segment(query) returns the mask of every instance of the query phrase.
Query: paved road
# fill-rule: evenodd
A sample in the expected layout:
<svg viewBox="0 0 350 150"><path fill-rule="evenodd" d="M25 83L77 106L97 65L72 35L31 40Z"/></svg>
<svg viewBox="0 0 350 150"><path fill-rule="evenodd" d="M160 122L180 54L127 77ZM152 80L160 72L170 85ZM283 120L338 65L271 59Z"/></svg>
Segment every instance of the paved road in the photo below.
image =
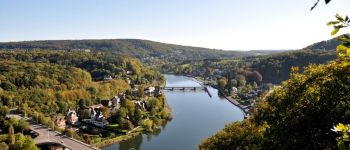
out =
<svg viewBox="0 0 350 150"><path fill-rule="evenodd" d="M30 129L36 132L40 135L33 139L34 140L36 144L50 143L57 143L61 144L66 147L73 150L99 150L89 145L74 139L68 137L57 132L50 130L45 126L44 125L36 124L29 120L26 121L30 124ZM18 115L6 115L9 117L14 117L18 119L21 119L22 117Z"/></svg>

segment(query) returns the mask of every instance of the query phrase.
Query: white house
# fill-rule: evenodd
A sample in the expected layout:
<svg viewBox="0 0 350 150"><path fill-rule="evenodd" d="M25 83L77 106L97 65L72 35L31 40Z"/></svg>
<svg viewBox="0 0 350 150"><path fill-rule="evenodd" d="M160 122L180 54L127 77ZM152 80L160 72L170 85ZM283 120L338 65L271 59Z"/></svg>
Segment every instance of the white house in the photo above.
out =
<svg viewBox="0 0 350 150"><path fill-rule="evenodd" d="M91 116L90 114L91 120L90 118L90 123L94 124L96 126L100 127L104 127L108 125L109 124L107 120L106 121L101 111L101 107L104 107L101 105L95 105L90 108L90 112Z"/></svg>
<svg viewBox="0 0 350 150"><path fill-rule="evenodd" d="M235 87L232 87L230 91L232 94L236 94L238 91L239 90Z"/></svg>
<svg viewBox="0 0 350 150"><path fill-rule="evenodd" d="M104 80L112 80L112 77L110 75L106 75L104 78Z"/></svg>
<svg viewBox="0 0 350 150"><path fill-rule="evenodd" d="M68 123L72 125L76 125L78 122L78 116L76 112L76 111L69 109L69 111L68 111L66 120L67 122Z"/></svg>

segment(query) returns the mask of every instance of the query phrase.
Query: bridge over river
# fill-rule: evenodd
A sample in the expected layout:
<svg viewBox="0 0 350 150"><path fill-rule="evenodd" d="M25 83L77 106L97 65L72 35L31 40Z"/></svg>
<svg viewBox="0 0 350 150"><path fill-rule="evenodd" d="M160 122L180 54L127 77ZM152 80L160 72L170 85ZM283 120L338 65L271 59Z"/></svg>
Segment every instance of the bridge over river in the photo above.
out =
<svg viewBox="0 0 350 150"><path fill-rule="evenodd" d="M77 140L73 138L68 137L58 132L54 131L46 126L40 124L36 124L33 120L29 119L26 119L30 126L30 130L34 131L34 132L38 133L38 136L34 138L35 143L38 145L50 143L56 143L62 145L66 148L73 150L100 150L90 145ZM7 117L13 117L19 119L20 119L23 117L17 114L9 114L11 115L7 115Z"/></svg>
<svg viewBox="0 0 350 150"><path fill-rule="evenodd" d="M206 86L190 86L192 87L186 86L181 86L177 87L165 87L161 88L164 90L173 91L192 91L203 90L208 93L209 97L212 97L211 93L209 91Z"/></svg>

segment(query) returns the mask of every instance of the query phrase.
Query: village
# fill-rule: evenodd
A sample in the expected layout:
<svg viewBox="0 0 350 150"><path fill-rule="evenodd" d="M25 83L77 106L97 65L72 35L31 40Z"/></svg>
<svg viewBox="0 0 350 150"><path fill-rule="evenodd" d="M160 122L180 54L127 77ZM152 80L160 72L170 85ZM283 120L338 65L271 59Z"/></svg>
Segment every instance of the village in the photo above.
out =
<svg viewBox="0 0 350 150"><path fill-rule="evenodd" d="M124 76L124 80L129 84L132 89L116 95L109 99L100 100L99 102L92 105L81 99L75 109L70 109L64 114L56 115L52 117L52 121L57 129L64 132L71 131L75 133L77 138L84 136L89 135L89 138L106 138L117 137L121 135L126 135L130 130L138 128L140 132L144 131L151 132L159 123L169 119L170 117L170 113L161 90L160 86L150 86L144 87L144 85L135 85L130 78ZM105 75L103 80L107 82L114 79L118 79L118 76ZM132 74L132 71L127 71L126 74ZM91 143L84 139L84 142Z"/></svg>

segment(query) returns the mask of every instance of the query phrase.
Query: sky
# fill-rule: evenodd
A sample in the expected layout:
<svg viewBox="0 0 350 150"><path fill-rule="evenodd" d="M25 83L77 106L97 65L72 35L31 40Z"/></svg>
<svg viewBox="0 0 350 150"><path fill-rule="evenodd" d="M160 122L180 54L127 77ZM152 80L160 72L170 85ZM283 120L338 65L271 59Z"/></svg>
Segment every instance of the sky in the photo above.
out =
<svg viewBox="0 0 350 150"><path fill-rule="evenodd" d="M313 11L309 10L316 0L0 0L0 42L36 40L88 39L143 39L168 43L228 50L246 50L299 49L316 42L332 38L330 34L332 27L325 26L327 22L333 20L336 13L344 15L350 14L350 0L334 0L326 6L323 0ZM341 31L344 33L350 29Z"/></svg>

